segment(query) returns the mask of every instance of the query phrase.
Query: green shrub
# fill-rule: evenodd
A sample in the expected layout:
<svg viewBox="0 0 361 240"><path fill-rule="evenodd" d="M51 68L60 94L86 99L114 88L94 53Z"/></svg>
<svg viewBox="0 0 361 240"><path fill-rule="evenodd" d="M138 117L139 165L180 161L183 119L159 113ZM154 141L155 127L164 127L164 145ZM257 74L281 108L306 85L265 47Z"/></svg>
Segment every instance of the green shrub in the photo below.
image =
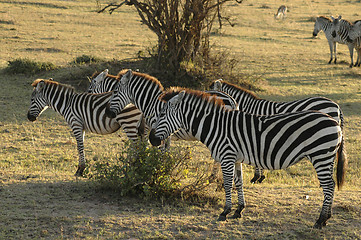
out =
<svg viewBox="0 0 361 240"><path fill-rule="evenodd" d="M192 172L190 152L187 148L172 148L172 151L164 153L157 148L151 147L141 142L136 144L127 143L126 146L117 159L109 160L99 160L92 166L87 174L88 177L98 182L103 189L109 189L119 191L122 196L133 195L153 198L157 198L173 196L178 194L186 198L189 195L191 195L208 185L208 178L207 171L203 171L202 167L197 166L193 168L203 173Z"/></svg>
<svg viewBox="0 0 361 240"><path fill-rule="evenodd" d="M8 65L6 69L4 70L8 73L13 74L31 74L29 75L35 74L40 72L53 70L57 68L53 63L47 62L37 62L26 58L24 59L19 58L12 61L8 61Z"/></svg>
<svg viewBox="0 0 361 240"><path fill-rule="evenodd" d="M96 57L87 55L81 55L81 56L74 58L76 59L69 64L73 64L77 65L81 64L88 64L95 63L103 61L102 60Z"/></svg>

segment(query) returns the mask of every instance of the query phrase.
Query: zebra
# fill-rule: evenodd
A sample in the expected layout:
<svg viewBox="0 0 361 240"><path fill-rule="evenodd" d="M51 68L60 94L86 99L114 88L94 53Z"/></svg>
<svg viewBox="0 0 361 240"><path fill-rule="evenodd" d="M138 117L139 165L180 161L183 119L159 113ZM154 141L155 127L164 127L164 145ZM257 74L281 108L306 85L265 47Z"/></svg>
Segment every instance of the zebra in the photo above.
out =
<svg viewBox="0 0 361 240"><path fill-rule="evenodd" d="M74 176L82 176L86 162L84 152L84 131L100 134L108 134L113 133L122 127L130 140L138 140L138 135L132 131L128 131L128 126L132 126L140 120L141 112L135 112L135 106L128 106L114 118L110 118L105 115L106 104L108 103L112 94L111 92L102 94L76 93L74 88L57 82L52 80L38 79L31 84L34 88L31 97L31 101L27 116L28 120L34 122L43 111L49 107L63 116L70 127L71 128L77 142L77 148L79 156L79 161L77 170ZM128 113L134 113L129 116Z"/></svg>
<svg viewBox="0 0 361 240"><path fill-rule="evenodd" d="M348 43L344 41L342 41L340 37L336 35L333 35L333 20L329 18L324 16L321 16L316 18L315 25L314 23L313 37L316 37L321 30L324 32L329 45L330 51L330 59L328 63L331 64L333 59L333 52L334 54L334 63L336 64L337 59L336 48L336 43L345 44L348 46L350 54L351 60L352 63L353 61L353 48L354 48L353 44Z"/></svg>
<svg viewBox="0 0 361 240"><path fill-rule="evenodd" d="M341 189L344 182L347 159L343 151L342 131L338 123L332 118L324 113L313 111L294 112L267 116L254 115L235 110L226 110L221 102L211 97L206 93L194 90L185 90L178 89L166 93L161 96L161 100L167 101L160 113L155 125L155 134L154 145L158 145L161 141L180 128L191 129L194 136L209 148L213 158L221 164L226 200L224 210L219 216L218 221L225 221L232 208L231 196L232 178L238 192L238 206L232 218L240 218L245 205L243 192L242 163L248 164L266 169L283 169L295 164L305 157L309 159L314 166L324 194L323 206L319 217L314 226L316 228L322 228L331 216L332 205L335 185L333 178L333 172L334 158L337 162L337 181L338 189Z"/></svg>
<svg viewBox="0 0 361 240"><path fill-rule="evenodd" d="M361 20L356 20L358 21L353 22L354 28L353 26L353 30L350 34L350 39L354 42L356 51L357 53L357 60L354 66L360 67L361 63Z"/></svg>
<svg viewBox="0 0 361 240"><path fill-rule="evenodd" d="M126 72L129 72L126 70L120 71L118 76L109 75L107 69L106 69L96 77L92 79L88 91L99 93L101 92L114 90L119 81ZM238 109L238 105L232 97L225 93L218 91L210 90L209 93L216 96L220 98L224 101L226 106L232 109ZM159 81L152 77L146 74L134 73L143 76L138 80L146 81L146 79L153 80L155 84L154 87L158 87L155 85L159 85L159 87L163 92L163 87ZM148 133L151 125L150 121L146 121L143 116L140 126L136 127L147 130L140 131ZM178 135L172 136L172 140L177 140L181 139L188 140L195 140L184 132L180 132ZM170 145L170 138L165 143L165 149L169 149ZM152 112L147 115L147 119L149 120L152 118L148 116L153 116L153 121L155 117L154 112ZM131 78L132 71L130 71L127 79ZM142 105L138 105L143 109L147 109ZM134 105L131 102L130 105ZM121 110L123 107L121 105ZM147 111L144 112L147 114Z"/></svg>
<svg viewBox="0 0 361 240"><path fill-rule="evenodd" d="M332 36L337 36L355 48L358 56L355 64L354 66L352 61L350 67L355 66L360 66L361 62L361 20L358 20L353 23L350 22L346 20L342 19L341 20L342 16L337 17L339 18L332 18L333 20L333 27Z"/></svg>
<svg viewBox="0 0 361 240"><path fill-rule="evenodd" d="M149 133L150 129L145 123L144 117L143 117L141 112L136 108L132 108L132 111L129 111L123 114L122 111L120 114L123 121L123 125L124 125L123 129L126 129L128 134L133 133L133 135L129 138L132 142L135 139L134 134L142 139L140 140L145 140L145 136ZM88 93L99 93L97 94L113 91L115 86L118 81L117 76L111 75L110 76L109 71L110 70L106 69L100 73L96 72L92 75L88 89ZM137 122L133 121L134 116L139 116L137 115L141 115L140 120ZM130 121L128 123L127 119L129 117ZM129 107L135 105L129 104Z"/></svg>
<svg viewBox="0 0 361 240"><path fill-rule="evenodd" d="M163 102L158 100L159 96L163 93L164 89L159 80L147 74L136 72L126 69L119 72L117 79L113 79L113 81L117 81L117 85L114 89L113 93L106 110L106 114L110 117L114 117L126 106L130 103L134 104L144 115L145 121L148 126L153 126L157 118L157 116L164 104ZM227 107L231 109L238 109L238 105L234 99L225 93L217 91L209 91L212 95L222 99ZM183 130L180 130L172 136L172 140L188 140L192 141L196 139L189 133ZM152 135L152 130L151 132L150 139Z"/></svg>
<svg viewBox="0 0 361 240"><path fill-rule="evenodd" d="M287 7L288 6L282 5L278 8L276 15L275 13L274 18L276 19L280 19L278 18L284 19L286 17Z"/></svg>
<svg viewBox="0 0 361 240"><path fill-rule="evenodd" d="M119 72L120 81L116 80L114 81L118 81L117 85L114 89L113 94L106 111L109 117L114 117L125 106L130 103L134 104L144 115L145 123L149 126L153 126L156 121L159 112L164 104L164 103L157 98L163 93L164 89L161 83L155 78L149 75L125 69ZM197 140L193 137L192 133L183 129L181 129L165 140L163 149L168 150L170 147L170 141L182 140L191 141ZM223 101L226 107L230 109L238 109L238 105L234 99L224 92L214 91L208 91L212 96ZM217 165L215 164L212 168L212 172L209 178L212 182L216 175ZM153 128L150 132L149 139L152 144L154 134Z"/></svg>
<svg viewBox="0 0 361 240"><path fill-rule="evenodd" d="M331 33L332 37L337 38L339 38L342 43L347 44L347 45L349 48L351 60L351 62L349 66L351 69L353 66L353 50L355 46L353 41L349 38L349 32L352 27L352 23L346 20L342 19L341 20L342 16L340 16L337 18L336 19L332 16L331 15L332 22L332 26ZM337 28L336 30L336 26L338 26Z"/></svg>
<svg viewBox="0 0 361 240"><path fill-rule="evenodd" d="M342 111L338 104L329 99L322 97L311 97L294 101L286 102L274 102L258 98L255 94L250 91L221 79L212 82L209 89L225 92L232 96L239 105L240 110L250 114L265 115L270 115L282 113L310 110L319 111L329 115L338 122L342 131L344 127L344 120ZM251 181L253 183L257 182L261 183L265 178L262 169L256 168L255 170L255 174Z"/></svg>

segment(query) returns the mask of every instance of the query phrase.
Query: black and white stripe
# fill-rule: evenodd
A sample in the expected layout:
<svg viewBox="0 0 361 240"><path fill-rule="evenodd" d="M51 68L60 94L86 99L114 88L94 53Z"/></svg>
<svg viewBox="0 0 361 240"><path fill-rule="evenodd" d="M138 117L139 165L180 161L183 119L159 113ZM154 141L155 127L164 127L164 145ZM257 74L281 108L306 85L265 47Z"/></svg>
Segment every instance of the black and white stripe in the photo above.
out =
<svg viewBox="0 0 361 240"><path fill-rule="evenodd" d="M242 170L240 162L266 169L284 169L298 162L304 158L308 158L314 167L324 193L324 200L319 219L315 222L315 227L322 228L330 217L335 185L333 178L333 166L336 158L337 164L337 183L339 187L343 184L345 171L346 157L343 151L342 131L338 123L331 117L320 112L309 111L279 114L271 116L261 116L248 114L241 111L227 110L221 105L202 92L186 90L176 95L164 95L162 100L168 101L160 113L155 126L155 145L159 144L161 140L166 138L179 128L190 129L194 136L208 147L214 159L220 162L223 174L226 199L225 207L218 220L225 220L228 213L230 213L232 204L231 198L232 181L233 177L238 193L238 207L232 218L239 218L245 206L243 193Z"/></svg>
<svg viewBox="0 0 361 240"><path fill-rule="evenodd" d="M342 19L341 20L342 16L340 16L336 19L332 17L331 16L333 23L332 32L332 36L335 38L339 38L342 43L347 44L347 45L349 48L351 60L351 62L349 66L352 67L353 65L353 50L355 46L354 41L351 40L349 36L349 33L353 25L352 23L346 20Z"/></svg>
<svg viewBox="0 0 361 240"><path fill-rule="evenodd" d="M338 36L334 34L333 33L333 20L329 18L324 16L319 16L321 17L317 17L315 23L313 32L313 36L316 37L321 30L324 32L329 45L330 51L330 55L331 55L330 59L328 63L330 64L332 62L333 58L333 53L334 55L334 62L335 64L337 60L336 47L336 43L345 44L348 46L350 54L351 60L352 62L353 60L353 45L348 43L349 42L344 41Z"/></svg>
<svg viewBox="0 0 361 240"><path fill-rule="evenodd" d="M332 31L333 36L337 36L343 41L355 47L358 57L357 55L357 60L354 66L359 66L360 66L361 62L361 55L360 57L361 51L361 20L356 21L352 23L346 20L342 19L341 20L342 16L340 16L336 19L333 18L333 33ZM353 66L353 62L352 61L350 67L352 67Z"/></svg>
<svg viewBox="0 0 361 240"><path fill-rule="evenodd" d="M163 86L157 79L146 74L130 71L132 70L122 70L119 74L120 81L114 80L112 81L118 81L117 85L114 89L112 97L109 103L109 107L107 109L108 116L114 117L126 106L130 103L134 104L143 114L147 125L151 126L155 124L159 112L165 104L157 98L163 93ZM225 93L217 91L212 91L211 94L217 98L222 99L226 106L231 109L238 109L238 105L232 97ZM193 141L195 139L190 132L183 129L181 129L172 135L172 140L186 140ZM151 133L150 139L151 141L152 134Z"/></svg>
<svg viewBox="0 0 361 240"><path fill-rule="evenodd" d="M76 139L79 156L79 162L76 176L81 176L85 167L86 160L84 154L84 132L87 131L98 134L108 134L113 133L118 130L121 126L127 126L127 124L134 124L138 122L141 115L140 113L134 114L132 121L130 118L129 112L134 112L135 106L128 106L119 114L114 118L110 118L105 115L106 104L109 102L112 92L101 94L76 93L73 88L50 80L46 80L38 79L33 82L34 89L31 98L31 102L28 114L28 119L33 122L48 106L63 116L72 130ZM137 139L137 134L126 131L129 129L123 128L129 138L135 140ZM125 120L123 115L127 116Z"/></svg>
<svg viewBox="0 0 361 240"><path fill-rule="evenodd" d="M142 114L132 103L127 106L128 111L124 112L123 111L118 114L116 118L122 120L121 126L126 133L129 139L133 141L139 137L142 139L145 139L149 132L150 128L146 125ZM104 71L98 74L96 72L92 77L88 89L88 93L92 93L97 94L104 93L112 91L118 82L117 76L110 75L108 69L105 69ZM134 121L135 118L141 120L137 121Z"/></svg>
<svg viewBox="0 0 361 240"><path fill-rule="evenodd" d="M233 84L227 82L220 79L221 80L216 80L211 84L210 89L226 92L227 93L234 98L239 105L239 109L247 113L259 115L270 115L282 113L304 111L308 110L319 111L329 115L337 121L342 129L344 125L344 121L342 112L338 104L329 99L322 97L311 97L294 101L286 102L276 102L270 101L263 99L258 98L255 94L247 90ZM256 169L255 174L251 182L253 183L257 181L262 182L265 177L263 174L262 169Z"/></svg>

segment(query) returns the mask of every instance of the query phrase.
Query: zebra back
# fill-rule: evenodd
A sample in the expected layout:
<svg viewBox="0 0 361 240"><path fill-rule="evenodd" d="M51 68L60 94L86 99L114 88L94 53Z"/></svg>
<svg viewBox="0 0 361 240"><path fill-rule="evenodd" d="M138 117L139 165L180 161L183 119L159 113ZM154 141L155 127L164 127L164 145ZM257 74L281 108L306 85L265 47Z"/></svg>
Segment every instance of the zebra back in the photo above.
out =
<svg viewBox="0 0 361 240"><path fill-rule="evenodd" d="M29 112L36 108L44 108L46 105L39 105L39 103L44 102L51 108L62 115L68 123L70 127L77 126L94 133L101 134L107 134L115 132L120 127L116 120L110 118L105 115L105 111L106 105L111 97L111 93L100 94L76 93L72 87L52 81L40 79L34 82L33 85L35 87ZM40 116L41 111L39 113Z"/></svg>
<svg viewBox="0 0 361 240"><path fill-rule="evenodd" d="M335 119L339 123L342 128L344 124L342 112L338 104L329 99L322 97L311 97L294 101L286 102L276 102L270 101L263 99L258 98L255 94L250 91L228 82L221 80L216 80L211 84L210 88L215 90L219 90L223 91L227 93L235 99L239 105L240 110L251 114L262 115L270 115L291 112L305 111L308 110L319 111L329 115Z"/></svg>
<svg viewBox="0 0 361 240"><path fill-rule="evenodd" d="M342 20L340 15L338 18L332 18L333 20L333 24L332 33L333 37L339 36L338 37L340 38L341 42L346 44L353 43L353 40L351 39L349 34L353 27L353 24L347 20L343 19Z"/></svg>

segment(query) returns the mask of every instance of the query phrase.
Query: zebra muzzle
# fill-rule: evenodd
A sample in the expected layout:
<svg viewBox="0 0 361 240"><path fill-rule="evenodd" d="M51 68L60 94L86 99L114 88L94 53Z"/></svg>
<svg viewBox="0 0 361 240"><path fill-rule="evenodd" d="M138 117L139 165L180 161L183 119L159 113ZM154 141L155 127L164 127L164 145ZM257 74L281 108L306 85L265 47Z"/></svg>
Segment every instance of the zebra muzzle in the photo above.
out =
<svg viewBox="0 0 361 240"><path fill-rule="evenodd" d="M110 118L115 118L116 116L115 112L110 109L108 108L110 107L106 107L105 112L106 116Z"/></svg>
<svg viewBox="0 0 361 240"><path fill-rule="evenodd" d="M153 146L157 146L161 145L161 140L160 138L155 136L155 131L153 128L150 132L149 136L149 140L150 142Z"/></svg>
<svg viewBox="0 0 361 240"><path fill-rule="evenodd" d="M34 121L37 119L36 116L30 114L30 112L28 112L27 116L28 120L33 122Z"/></svg>

